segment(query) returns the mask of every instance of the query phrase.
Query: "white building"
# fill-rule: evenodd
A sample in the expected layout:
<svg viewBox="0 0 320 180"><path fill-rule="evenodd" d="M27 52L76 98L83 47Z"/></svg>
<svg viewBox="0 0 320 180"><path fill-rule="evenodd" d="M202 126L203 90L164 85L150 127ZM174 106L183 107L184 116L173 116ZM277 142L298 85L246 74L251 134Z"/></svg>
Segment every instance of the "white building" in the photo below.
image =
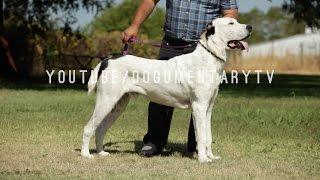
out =
<svg viewBox="0 0 320 180"><path fill-rule="evenodd" d="M249 52L242 51L242 57L245 58L268 57L279 57L279 58L283 57L287 55L300 55L298 56L305 55L310 56L316 55L320 55L320 34L319 29L315 31L309 28L306 28L305 34L301 34L293 36L286 38L276 40L258 44L253 44L255 45L250 46Z"/></svg>

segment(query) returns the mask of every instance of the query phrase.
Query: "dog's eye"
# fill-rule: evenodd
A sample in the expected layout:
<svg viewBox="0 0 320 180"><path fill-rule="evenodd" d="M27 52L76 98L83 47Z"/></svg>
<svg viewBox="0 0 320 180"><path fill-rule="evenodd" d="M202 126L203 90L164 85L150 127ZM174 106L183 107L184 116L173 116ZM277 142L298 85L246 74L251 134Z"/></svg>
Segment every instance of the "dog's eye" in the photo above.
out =
<svg viewBox="0 0 320 180"><path fill-rule="evenodd" d="M233 25L234 23L235 22L230 22L229 25Z"/></svg>

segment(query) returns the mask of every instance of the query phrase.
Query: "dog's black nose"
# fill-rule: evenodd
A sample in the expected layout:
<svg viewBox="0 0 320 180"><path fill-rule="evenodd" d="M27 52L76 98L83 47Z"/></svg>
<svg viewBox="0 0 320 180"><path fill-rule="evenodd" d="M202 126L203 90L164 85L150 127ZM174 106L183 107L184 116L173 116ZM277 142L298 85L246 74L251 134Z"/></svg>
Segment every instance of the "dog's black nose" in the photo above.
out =
<svg viewBox="0 0 320 180"><path fill-rule="evenodd" d="M253 28L251 25L247 25L246 28L249 32L252 32Z"/></svg>

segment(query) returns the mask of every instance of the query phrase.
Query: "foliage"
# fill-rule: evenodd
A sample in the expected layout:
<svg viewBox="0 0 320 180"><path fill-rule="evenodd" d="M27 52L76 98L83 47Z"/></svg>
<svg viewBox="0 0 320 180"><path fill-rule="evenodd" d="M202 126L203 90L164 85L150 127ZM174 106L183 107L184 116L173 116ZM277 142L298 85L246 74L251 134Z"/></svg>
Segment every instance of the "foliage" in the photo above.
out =
<svg viewBox="0 0 320 180"><path fill-rule="evenodd" d="M130 24L140 3L140 0L136 1L129 0L125 0L124 2L117 6L105 9L87 28L92 32L99 30L100 31L112 32L110 31L122 31L127 28ZM156 8L149 18L143 24L140 29L140 33L152 39L161 39L163 32L162 27L164 23L164 18L165 14L164 10L160 8Z"/></svg>
<svg viewBox="0 0 320 180"><path fill-rule="evenodd" d="M140 3L140 1L125 0L120 4L113 7L107 8L97 17L93 21L93 22L86 26L83 31L87 36L88 39L90 39L92 49L94 49L94 55L106 55L114 53L121 53L123 45L121 39L121 32L129 26ZM164 10L160 8L156 8L149 18L143 24L140 29L139 39L145 42L149 41L151 39L156 41L160 41L162 37L163 33L162 27L164 22ZM156 58L158 53L158 49L150 46L135 44L134 46L130 46L130 53L139 56L152 58Z"/></svg>
<svg viewBox="0 0 320 180"><path fill-rule="evenodd" d="M110 6L111 0L102 1L98 0L83 0L79 1L73 0L57 0L53 1L43 0L0 0L3 1L3 10L1 7L0 12L2 19L5 28L9 28L12 26L24 26L37 25L42 28L48 29L52 25L49 19L52 14L65 13L65 19L64 19L66 26L73 23L77 20L72 13L78 10L82 7L90 11L98 11L102 9L106 6Z"/></svg>
<svg viewBox="0 0 320 180"><path fill-rule="evenodd" d="M84 37L79 34L75 34L65 33L61 30L53 30L47 32L48 36L45 40L38 36L36 36L36 40L37 39L39 44L47 51L46 54L47 55L70 54L79 54L77 55L84 54L92 54L94 50L93 49L90 45L90 40Z"/></svg>
<svg viewBox="0 0 320 180"><path fill-rule="evenodd" d="M297 21L302 21L306 22L308 26L313 27L320 27L320 0L287 0L290 2L285 1L283 8L285 10L289 13L294 15L294 19L299 20Z"/></svg>
<svg viewBox="0 0 320 180"><path fill-rule="evenodd" d="M18 68L18 73L23 76L35 74L33 69L39 69L34 66L41 66L41 69L43 69L43 58L41 58L39 52L43 52L39 45L39 41L49 41L57 37L53 35L52 31L58 29L50 18L54 14L64 14L64 26L63 30L64 34L74 34L69 26L77 20L72 14L81 8L84 8L88 11L98 12L105 7L109 7L113 0L82 0L78 1L74 0L56 0L52 1L46 0L0 0L0 35L9 45L9 53ZM42 43L48 46L53 46L47 50L49 50L58 48L56 44L52 44ZM3 66L0 71L10 71L10 66ZM1 54L0 58L6 60L8 57ZM15 73L10 76L16 75Z"/></svg>
<svg viewBox="0 0 320 180"><path fill-rule="evenodd" d="M243 23L247 23L253 25L254 29L254 34L250 37L249 42L255 43L272 40L291 36L297 34L304 33L305 27L305 23L301 22L299 23L294 21L293 17L283 12L281 8L275 7L271 7L268 12L264 13L262 10L254 9L247 13L241 13L239 16L239 21Z"/></svg>
<svg viewBox="0 0 320 180"><path fill-rule="evenodd" d="M122 53L122 51L123 45L120 36L121 38L121 32L119 31L105 32L107 31L96 31L90 36L92 37L88 38L91 43L90 43L95 55L108 56L106 55ZM130 47L130 54L133 54L137 56L144 57L153 58L157 58L158 52L158 48L156 48L149 46L136 44L128 47ZM141 40L145 42L149 40L146 34L141 34L139 38Z"/></svg>

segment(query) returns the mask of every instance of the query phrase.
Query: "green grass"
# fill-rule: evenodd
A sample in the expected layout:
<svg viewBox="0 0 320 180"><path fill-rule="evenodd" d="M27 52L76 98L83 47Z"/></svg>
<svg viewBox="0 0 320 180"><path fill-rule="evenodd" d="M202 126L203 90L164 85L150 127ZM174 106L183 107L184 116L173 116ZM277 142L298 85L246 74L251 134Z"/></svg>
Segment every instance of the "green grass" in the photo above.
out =
<svg viewBox="0 0 320 180"><path fill-rule="evenodd" d="M167 147L172 150L154 158L143 158L137 155L137 151L142 145L142 138L147 129L147 100L139 97L131 101L126 111L108 132L105 138L106 150L112 153L110 157L96 157L92 160L84 159L80 155L83 128L91 115L94 103L94 96L87 96L85 91L78 89L67 89L46 87L40 88L33 85L27 87L16 85L9 85L0 89L0 178L43 178L47 177L56 178L75 178L79 177L96 178L154 179L171 178L203 178L208 179L213 177L228 178L289 178L320 179L320 101L318 86L313 86L318 92L309 90L307 94L303 94L303 87L298 87L259 89L242 88L239 92L237 88L223 87L214 109L212 126L214 139L213 148L215 154L221 155L222 159L209 164L199 164L196 158L187 156L185 152L190 112L183 110L175 110ZM90 148L95 148L93 142ZM297 96L290 92L296 92Z"/></svg>

